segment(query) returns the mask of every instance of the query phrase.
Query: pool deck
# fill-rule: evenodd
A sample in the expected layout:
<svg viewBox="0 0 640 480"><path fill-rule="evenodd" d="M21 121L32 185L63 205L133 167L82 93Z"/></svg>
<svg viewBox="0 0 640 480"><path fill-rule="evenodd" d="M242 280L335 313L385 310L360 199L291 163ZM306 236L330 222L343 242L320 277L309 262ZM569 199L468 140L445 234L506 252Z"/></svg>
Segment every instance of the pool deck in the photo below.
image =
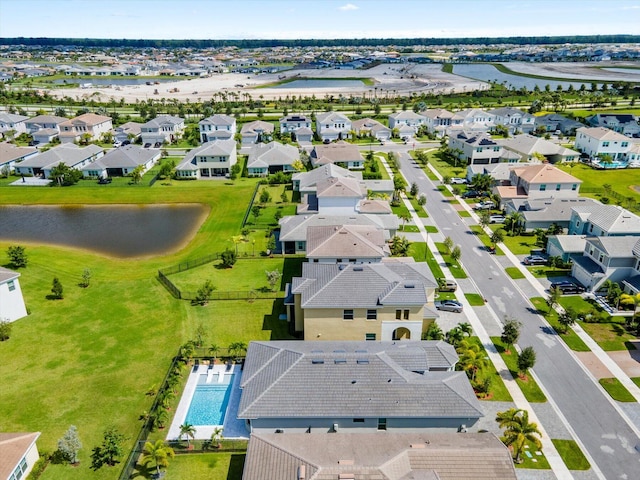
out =
<svg viewBox="0 0 640 480"><path fill-rule="evenodd" d="M227 373L234 373L229 401L223 427L223 437L231 439L248 439L249 435L245 427L244 421L236 419L241 395L239 387L242 373L238 364L233 366L228 372L225 365L214 365L211 371L208 365L200 365L192 367L183 393L177 408L172 422L167 434L166 441L177 440L180 434L180 427L185 421L200 375L211 376L211 384L216 384L218 377ZM210 439L213 432L217 425L196 426L195 439Z"/></svg>

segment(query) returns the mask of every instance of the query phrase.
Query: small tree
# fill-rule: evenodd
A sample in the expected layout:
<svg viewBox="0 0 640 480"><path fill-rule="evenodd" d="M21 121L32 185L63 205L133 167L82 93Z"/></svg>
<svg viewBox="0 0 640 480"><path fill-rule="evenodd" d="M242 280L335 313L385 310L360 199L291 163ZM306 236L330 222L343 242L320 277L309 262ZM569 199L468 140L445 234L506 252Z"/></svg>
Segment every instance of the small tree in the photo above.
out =
<svg viewBox="0 0 640 480"><path fill-rule="evenodd" d="M255 205L251 208L251 212L254 218L254 222L257 222L258 217L261 215L261 208L259 205Z"/></svg>
<svg viewBox="0 0 640 480"><path fill-rule="evenodd" d="M217 356L220 350L220 349L219 345L215 344L211 344L211 345L209 348L209 353L211 353L212 354L214 358L213 359L214 363L215 363Z"/></svg>
<svg viewBox="0 0 640 480"><path fill-rule="evenodd" d="M427 197L424 195L420 195L417 201L418 205L423 206L427 203Z"/></svg>
<svg viewBox="0 0 640 480"><path fill-rule="evenodd" d="M540 439L541 434L536 423L528 422L528 411L522 410L512 408L503 412L498 412L496 419L500 428L505 428L504 435L502 439L503 443L507 446L513 446L514 459L516 463L520 463L520 455L527 441L531 442L538 448L542 447Z"/></svg>
<svg viewBox="0 0 640 480"><path fill-rule="evenodd" d="M438 324L434 321L428 326L427 330L423 336L425 340L440 340L444 339L444 334Z"/></svg>
<svg viewBox="0 0 640 480"><path fill-rule="evenodd" d="M221 447L221 442L223 439L223 427L219 426L217 426L212 433L211 438L212 443L216 444L216 448L220 449Z"/></svg>
<svg viewBox="0 0 640 480"><path fill-rule="evenodd" d="M130 175L132 179L134 184L139 184L142 179L143 175L144 167L143 165L136 166Z"/></svg>
<svg viewBox="0 0 640 480"><path fill-rule="evenodd" d="M286 188L285 188L282 193L281 196L281 202L283 203L287 203L289 201L288 198L286 190Z"/></svg>
<svg viewBox="0 0 640 480"><path fill-rule="evenodd" d="M410 242L405 238L407 237L395 235L391 240L390 249L392 256L407 256L410 245Z"/></svg>
<svg viewBox="0 0 640 480"><path fill-rule="evenodd" d="M12 327L12 323L7 320L1 320L0 323L0 341L5 341L9 339L11 335Z"/></svg>
<svg viewBox="0 0 640 480"><path fill-rule="evenodd" d="M573 326L576 323L578 315L574 308L568 305L560 315L559 314L558 321L562 328L561 333L566 333L569 327Z"/></svg>
<svg viewBox="0 0 640 480"><path fill-rule="evenodd" d="M418 194L419 192L419 188L416 182L413 182L411 186L410 192L411 196L415 198Z"/></svg>
<svg viewBox="0 0 640 480"><path fill-rule="evenodd" d="M558 288L552 288L549 290L549 294L546 300L546 302L549 307L549 309L547 313L551 313L551 312L555 307L557 305L562 294L562 291Z"/></svg>
<svg viewBox="0 0 640 480"><path fill-rule="evenodd" d="M445 247L446 247L448 252L451 252L454 244L453 240L449 237L446 237L443 242Z"/></svg>
<svg viewBox="0 0 640 480"><path fill-rule="evenodd" d="M242 168L240 164L236 163L231 168L230 174L230 178L232 181L236 179L241 173Z"/></svg>
<svg viewBox="0 0 640 480"><path fill-rule="evenodd" d="M7 248L7 255L9 258L10 263L13 268L27 267L28 259L25 251L25 247L16 245L12 245Z"/></svg>
<svg viewBox="0 0 640 480"><path fill-rule="evenodd" d="M528 346L522 350L518 358L518 370L522 376L526 375L527 371L535 365L536 359L536 354L532 346Z"/></svg>
<svg viewBox="0 0 640 480"><path fill-rule="evenodd" d="M259 201L262 204L269 203L271 200L271 196L268 190L267 189L263 189L260 194Z"/></svg>
<svg viewBox="0 0 640 480"><path fill-rule="evenodd" d="M281 219L283 215L281 210L276 210L275 215L274 213L274 218L278 223L280 219Z"/></svg>
<svg viewBox="0 0 640 480"><path fill-rule="evenodd" d="M63 299L63 287L58 277L54 277L52 282L52 286L51 290L52 296L55 299Z"/></svg>
<svg viewBox="0 0 640 480"><path fill-rule="evenodd" d="M229 249L227 249L221 253L222 266L225 268L232 268L235 263L236 263L237 257L234 251Z"/></svg>
<svg viewBox="0 0 640 480"><path fill-rule="evenodd" d="M522 325L520 322L512 318L505 318L505 321L502 332L501 337L502 342L506 344L507 348L505 353L509 352L510 347L512 347L518 340L520 333L520 329Z"/></svg>
<svg viewBox="0 0 640 480"><path fill-rule="evenodd" d="M271 253L275 250L276 246L276 240L275 235L271 234L267 243L267 250Z"/></svg>
<svg viewBox="0 0 640 480"><path fill-rule="evenodd" d="M183 423L185 424L180 425L180 428L179 439L182 439L182 437L186 437L187 441L187 448L188 450L190 446L190 442L189 438L193 439L195 438L196 430L195 426L187 422Z"/></svg>
<svg viewBox="0 0 640 480"><path fill-rule="evenodd" d="M457 245L456 245L451 252L450 257L451 255L452 260L456 261L456 262L460 260L461 256L461 250L459 246Z"/></svg>
<svg viewBox="0 0 640 480"><path fill-rule="evenodd" d="M126 439L124 435L118 432L114 427L110 427L104 432L102 444L94 448L91 456L92 462L91 467L94 471L100 469L103 465L113 466L120 462L119 458L123 455L123 444Z"/></svg>
<svg viewBox="0 0 640 480"><path fill-rule="evenodd" d="M204 283L198 290L195 298L192 303L195 305L206 305L210 299L212 293L216 288L211 281L212 280L207 279Z"/></svg>
<svg viewBox="0 0 640 480"><path fill-rule="evenodd" d="M282 274L279 270L276 270L272 271L265 271L266 277L272 291L274 290L276 285L280 280L282 278Z"/></svg>
<svg viewBox="0 0 640 480"><path fill-rule="evenodd" d="M234 342L229 345L228 350L230 354L236 358L236 360L237 360L239 356L246 352L247 346L244 342Z"/></svg>
<svg viewBox="0 0 640 480"><path fill-rule="evenodd" d="M57 445L58 451L64 460L73 464L79 463L78 455L78 451L82 448L82 444L78 436L77 428L72 424L62 437L58 441Z"/></svg>
<svg viewBox="0 0 640 480"><path fill-rule="evenodd" d="M87 268L86 267L83 271L82 276L81 283L80 281L80 286L84 288L88 288L89 287L92 274L91 275L91 270Z"/></svg>
<svg viewBox="0 0 640 480"><path fill-rule="evenodd" d="M145 462L153 461L156 466L157 479L160 477L160 467L167 468L169 464L169 458L173 458L175 454L173 449L165 445L163 439L158 439L155 443L147 442L145 444L143 452L143 457Z"/></svg>

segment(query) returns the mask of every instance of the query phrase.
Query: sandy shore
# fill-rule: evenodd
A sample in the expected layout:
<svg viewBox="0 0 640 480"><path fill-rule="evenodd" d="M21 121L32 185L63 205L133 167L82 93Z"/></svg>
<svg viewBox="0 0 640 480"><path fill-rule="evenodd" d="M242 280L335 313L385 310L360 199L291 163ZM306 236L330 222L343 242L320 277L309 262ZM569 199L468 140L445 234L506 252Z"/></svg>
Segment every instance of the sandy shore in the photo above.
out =
<svg viewBox="0 0 640 480"><path fill-rule="evenodd" d="M609 68L640 67L640 62L582 62L560 63L540 63L518 62L511 62L504 65L510 69L520 73L553 77L560 77L570 79L588 79L610 81L623 81L640 82L640 70L631 71L628 73L605 70Z"/></svg>
<svg viewBox="0 0 640 480"><path fill-rule="evenodd" d="M183 79L170 82L163 82L158 85L140 85L132 86L80 88L49 90L53 96L61 97L65 96L87 100L91 98L97 101L124 100L128 103L133 103L137 100L160 99L196 102L208 100L221 92L236 93L243 99L248 95L255 99L259 98L272 99L289 96L315 96L320 99L330 95L339 96L375 96L382 97L394 95L410 97L412 93L452 93L489 88L486 83L442 72L439 64L433 65L382 65L366 70L294 70L273 74L263 74L253 75L230 73L205 78ZM370 78L374 81L374 86L369 86L364 84L345 87L332 87L292 88L286 84L276 88L260 86L276 82L283 76L290 78L300 78L343 79L351 77ZM170 91L177 88L177 92Z"/></svg>

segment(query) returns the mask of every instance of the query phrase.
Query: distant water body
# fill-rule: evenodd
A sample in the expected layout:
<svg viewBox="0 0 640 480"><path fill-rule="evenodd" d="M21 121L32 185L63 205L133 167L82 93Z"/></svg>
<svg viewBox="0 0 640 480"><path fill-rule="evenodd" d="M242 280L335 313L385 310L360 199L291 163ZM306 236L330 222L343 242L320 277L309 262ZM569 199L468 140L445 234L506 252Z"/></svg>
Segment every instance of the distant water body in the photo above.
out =
<svg viewBox="0 0 640 480"><path fill-rule="evenodd" d="M180 205L121 205L79 206L0 206L0 240L12 242L26 242L59 245L84 249L119 258L131 258L164 254L173 252L184 246L194 235L206 217L208 210L206 206L195 204L182 204Z"/></svg>

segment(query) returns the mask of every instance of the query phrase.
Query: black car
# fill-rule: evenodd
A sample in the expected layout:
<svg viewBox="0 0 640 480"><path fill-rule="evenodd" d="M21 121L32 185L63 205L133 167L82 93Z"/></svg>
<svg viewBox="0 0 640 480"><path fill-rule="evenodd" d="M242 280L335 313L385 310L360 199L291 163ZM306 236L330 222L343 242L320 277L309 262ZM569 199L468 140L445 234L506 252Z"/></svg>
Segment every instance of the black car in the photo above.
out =
<svg viewBox="0 0 640 480"><path fill-rule="evenodd" d="M561 282L555 282L551 284L550 289L556 289L560 290L564 294L577 294L581 293L585 291L584 287L575 284L567 281Z"/></svg>
<svg viewBox="0 0 640 480"><path fill-rule="evenodd" d="M98 180L98 184L102 185L106 184L110 184L112 181L112 179L107 177L108 178L101 178Z"/></svg>
<svg viewBox="0 0 640 480"><path fill-rule="evenodd" d="M477 198L482 196L482 193L474 190L468 190L462 194L462 198Z"/></svg>

